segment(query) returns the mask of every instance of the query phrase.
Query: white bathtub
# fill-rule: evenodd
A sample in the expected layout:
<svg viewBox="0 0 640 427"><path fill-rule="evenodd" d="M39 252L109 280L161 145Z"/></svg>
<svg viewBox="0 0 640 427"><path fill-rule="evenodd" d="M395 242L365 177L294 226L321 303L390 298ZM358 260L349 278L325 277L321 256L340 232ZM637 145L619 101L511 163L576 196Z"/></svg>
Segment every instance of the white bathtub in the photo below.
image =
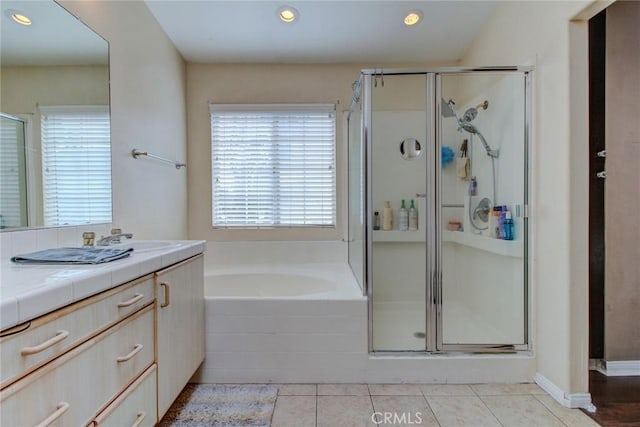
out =
<svg viewBox="0 0 640 427"><path fill-rule="evenodd" d="M227 266L210 270L205 275L205 298L242 299L248 298L267 299L304 299L359 300L363 299L361 290L347 264L298 264L294 265L245 265Z"/></svg>
<svg viewBox="0 0 640 427"><path fill-rule="evenodd" d="M240 382L308 382L356 380L355 374L367 353L367 303L347 264L316 264L264 265L223 266L210 268L205 272L206 341L206 359L194 380L205 383Z"/></svg>

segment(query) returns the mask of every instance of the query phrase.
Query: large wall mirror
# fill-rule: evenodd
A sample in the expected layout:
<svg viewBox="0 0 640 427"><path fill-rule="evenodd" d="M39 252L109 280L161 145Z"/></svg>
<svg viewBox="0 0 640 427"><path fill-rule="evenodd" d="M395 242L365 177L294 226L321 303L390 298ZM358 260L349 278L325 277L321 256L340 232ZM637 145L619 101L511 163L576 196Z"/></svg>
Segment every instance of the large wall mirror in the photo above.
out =
<svg viewBox="0 0 640 427"><path fill-rule="evenodd" d="M1 6L0 110L0 230L112 222L110 135L108 43L58 4L51 0L19 1L2 1Z"/></svg>

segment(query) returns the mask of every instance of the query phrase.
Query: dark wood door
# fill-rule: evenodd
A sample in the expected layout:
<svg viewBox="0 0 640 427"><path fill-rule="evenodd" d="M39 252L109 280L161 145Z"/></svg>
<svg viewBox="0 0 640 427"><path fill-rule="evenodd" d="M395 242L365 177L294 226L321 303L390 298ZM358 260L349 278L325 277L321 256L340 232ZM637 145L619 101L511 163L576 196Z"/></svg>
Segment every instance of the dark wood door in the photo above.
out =
<svg viewBox="0 0 640 427"><path fill-rule="evenodd" d="M605 242L605 178L599 178L597 173L605 171L606 150L605 139L605 52L606 10L597 15L589 21L589 145L590 163L589 186L589 359L600 359L604 357L604 320Z"/></svg>

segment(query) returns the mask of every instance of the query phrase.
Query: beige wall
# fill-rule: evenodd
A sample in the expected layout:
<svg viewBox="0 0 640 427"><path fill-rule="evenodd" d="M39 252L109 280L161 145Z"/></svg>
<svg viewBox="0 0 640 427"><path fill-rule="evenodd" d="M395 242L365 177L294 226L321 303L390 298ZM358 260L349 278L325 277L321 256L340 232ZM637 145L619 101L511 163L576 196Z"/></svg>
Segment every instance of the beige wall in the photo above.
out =
<svg viewBox="0 0 640 427"><path fill-rule="evenodd" d="M532 282L535 311L534 350L537 356L538 372L566 393L584 393L588 390L587 327L587 217L587 140L583 138L575 148L571 120L571 110L574 100L570 88L570 20L589 4L579 1L559 2L501 2L492 18L463 59L464 65L534 65L534 136L532 144L532 203Z"/></svg>
<svg viewBox="0 0 640 427"><path fill-rule="evenodd" d="M365 64L317 64L295 65L251 64L204 64L188 63L187 68L187 96L189 151L189 237L195 239L222 240L341 240L346 230L346 145L343 112L349 109L352 96L352 83L359 78L360 69L371 67ZM329 103L336 104L337 116L337 227L333 229L320 229L214 230L211 225L211 164L209 103Z"/></svg>
<svg viewBox="0 0 640 427"><path fill-rule="evenodd" d="M185 65L182 58L142 0L120 1L85 1L61 0L61 4L86 23L109 42L110 55L113 192L113 225L133 233L137 239L178 239L187 237L187 172L150 159L132 159L130 152L134 147L165 157L180 160L186 159Z"/></svg>
<svg viewBox="0 0 640 427"><path fill-rule="evenodd" d="M607 176L605 187L605 358L609 361L640 360L640 262L640 227L637 220L640 210L640 127L638 108L640 97L640 26L640 2L620 1L607 8L606 37L606 145L607 153L606 164Z"/></svg>

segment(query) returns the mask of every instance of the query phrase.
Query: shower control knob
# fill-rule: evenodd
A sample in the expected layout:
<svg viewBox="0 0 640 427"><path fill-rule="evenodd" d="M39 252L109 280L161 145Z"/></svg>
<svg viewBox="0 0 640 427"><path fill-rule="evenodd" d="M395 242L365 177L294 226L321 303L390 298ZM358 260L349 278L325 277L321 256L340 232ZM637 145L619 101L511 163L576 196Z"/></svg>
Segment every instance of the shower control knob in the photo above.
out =
<svg viewBox="0 0 640 427"><path fill-rule="evenodd" d="M596 177L602 179L606 179L607 177L607 173L606 171L603 171L596 173Z"/></svg>
<svg viewBox="0 0 640 427"><path fill-rule="evenodd" d="M596 153L597 157L604 158L606 158L606 150L602 150Z"/></svg>

